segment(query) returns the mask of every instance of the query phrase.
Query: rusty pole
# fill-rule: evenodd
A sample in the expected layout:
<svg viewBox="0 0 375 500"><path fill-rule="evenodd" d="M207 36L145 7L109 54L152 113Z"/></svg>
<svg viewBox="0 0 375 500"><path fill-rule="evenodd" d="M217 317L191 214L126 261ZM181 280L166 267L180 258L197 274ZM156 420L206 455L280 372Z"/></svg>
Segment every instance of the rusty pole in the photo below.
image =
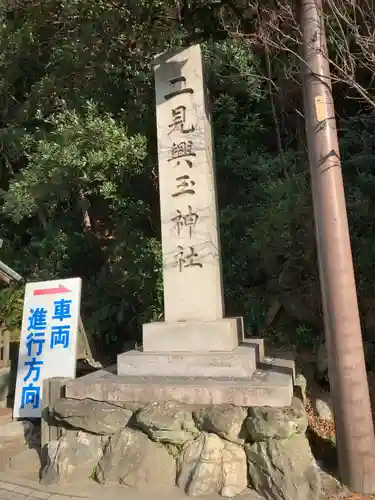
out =
<svg viewBox="0 0 375 500"><path fill-rule="evenodd" d="M313 200L321 289L329 367L329 373L334 410L340 479L352 492L366 494L375 493L375 441L363 347L348 225L332 91L326 39L321 0L299 0L299 11L302 36L302 73L306 129Z"/></svg>

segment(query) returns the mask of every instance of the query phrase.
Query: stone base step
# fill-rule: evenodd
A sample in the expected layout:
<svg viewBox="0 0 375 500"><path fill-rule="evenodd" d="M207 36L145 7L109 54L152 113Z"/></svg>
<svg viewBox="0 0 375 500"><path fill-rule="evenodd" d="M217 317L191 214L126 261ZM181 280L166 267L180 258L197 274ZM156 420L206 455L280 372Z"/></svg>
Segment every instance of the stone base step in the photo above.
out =
<svg viewBox="0 0 375 500"><path fill-rule="evenodd" d="M265 350L264 339L262 338L242 338L240 341L240 345L245 345L250 346L256 349L257 355L256 353L256 358L257 364L263 361L265 356Z"/></svg>
<svg viewBox="0 0 375 500"><path fill-rule="evenodd" d="M285 358L278 358L265 356L261 362L257 365L259 369L274 369L281 373L285 373L291 375L294 383L296 378L295 367L295 362L292 356L288 357L285 353Z"/></svg>
<svg viewBox="0 0 375 500"><path fill-rule="evenodd" d="M150 376L203 377L251 377L256 370L257 352L256 347L252 345L242 345L230 352L153 352L131 351L120 354L117 359L118 375L139 376Z"/></svg>
<svg viewBox="0 0 375 500"><path fill-rule="evenodd" d="M121 376L102 370L71 381L67 383L65 393L66 397L80 399L90 398L98 401L117 402L147 403L159 401L172 401L195 405L222 405L227 404L244 407L261 406L279 407L291 405L293 393L293 378L291 374L281 373L272 368L268 370L258 370L249 378L237 378L163 377Z"/></svg>
<svg viewBox="0 0 375 500"><path fill-rule="evenodd" d="M220 351L232 352L238 345L239 341L243 336L243 317L237 317L235 318L224 318L211 321L192 321L169 323L159 321L146 324L143 325L143 352L216 352Z"/></svg>

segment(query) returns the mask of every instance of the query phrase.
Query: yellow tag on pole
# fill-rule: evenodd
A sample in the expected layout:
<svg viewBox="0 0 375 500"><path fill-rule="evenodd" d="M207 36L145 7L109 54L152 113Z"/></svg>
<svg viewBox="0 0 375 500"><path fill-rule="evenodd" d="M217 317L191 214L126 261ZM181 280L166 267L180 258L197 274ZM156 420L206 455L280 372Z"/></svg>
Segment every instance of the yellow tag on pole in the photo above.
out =
<svg viewBox="0 0 375 500"><path fill-rule="evenodd" d="M323 95L319 95L315 97L315 108L316 118L318 122L319 122L323 121L326 117L325 110L325 106L324 97Z"/></svg>

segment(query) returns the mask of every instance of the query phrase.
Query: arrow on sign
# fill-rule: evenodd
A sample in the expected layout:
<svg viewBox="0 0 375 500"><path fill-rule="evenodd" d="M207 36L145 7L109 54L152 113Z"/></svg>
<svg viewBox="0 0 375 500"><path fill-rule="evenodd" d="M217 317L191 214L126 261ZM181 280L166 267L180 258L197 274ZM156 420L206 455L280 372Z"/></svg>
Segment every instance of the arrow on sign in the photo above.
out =
<svg viewBox="0 0 375 500"><path fill-rule="evenodd" d="M70 292L72 291L68 289L62 285L60 285L56 288L51 288L34 290L34 296L46 295L50 295L66 293Z"/></svg>

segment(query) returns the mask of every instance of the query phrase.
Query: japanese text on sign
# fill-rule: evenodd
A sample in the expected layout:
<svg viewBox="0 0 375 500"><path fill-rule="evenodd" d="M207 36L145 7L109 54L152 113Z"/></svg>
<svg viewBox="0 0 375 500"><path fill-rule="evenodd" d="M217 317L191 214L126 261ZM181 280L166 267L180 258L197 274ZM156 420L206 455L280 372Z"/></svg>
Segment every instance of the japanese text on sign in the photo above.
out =
<svg viewBox="0 0 375 500"><path fill-rule="evenodd" d="M75 377L77 335L80 305L81 282L79 278L65 280L27 284L25 294L24 309L21 335L14 410L14 417L40 417L42 408L42 384L44 379L59 376Z"/></svg>
<svg viewBox="0 0 375 500"><path fill-rule="evenodd" d="M181 169L185 167L192 169L194 160L196 156L193 141L189 140L182 140L173 142L168 162L173 162L173 167ZM191 203L184 208L182 207L176 208L176 215L169 220L172 223L178 237L182 235L185 227L187 230L190 241L193 236L193 231L200 217L193 208ZM168 134L190 134L195 132L195 128L193 124L189 123L188 118L187 107L183 105L179 105L171 109L171 119ZM193 245L186 248L181 245L177 245L175 256L175 264L181 273L184 268L195 267L202 268L203 264L199 260L199 256ZM195 196L196 183L187 173L180 170L181 174L176 177L176 190L170 194L172 198L185 199L186 195ZM167 101L183 94L194 94L194 90L187 86L186 78L183 75L170 80L170 92L164 96Z"/></svg>

